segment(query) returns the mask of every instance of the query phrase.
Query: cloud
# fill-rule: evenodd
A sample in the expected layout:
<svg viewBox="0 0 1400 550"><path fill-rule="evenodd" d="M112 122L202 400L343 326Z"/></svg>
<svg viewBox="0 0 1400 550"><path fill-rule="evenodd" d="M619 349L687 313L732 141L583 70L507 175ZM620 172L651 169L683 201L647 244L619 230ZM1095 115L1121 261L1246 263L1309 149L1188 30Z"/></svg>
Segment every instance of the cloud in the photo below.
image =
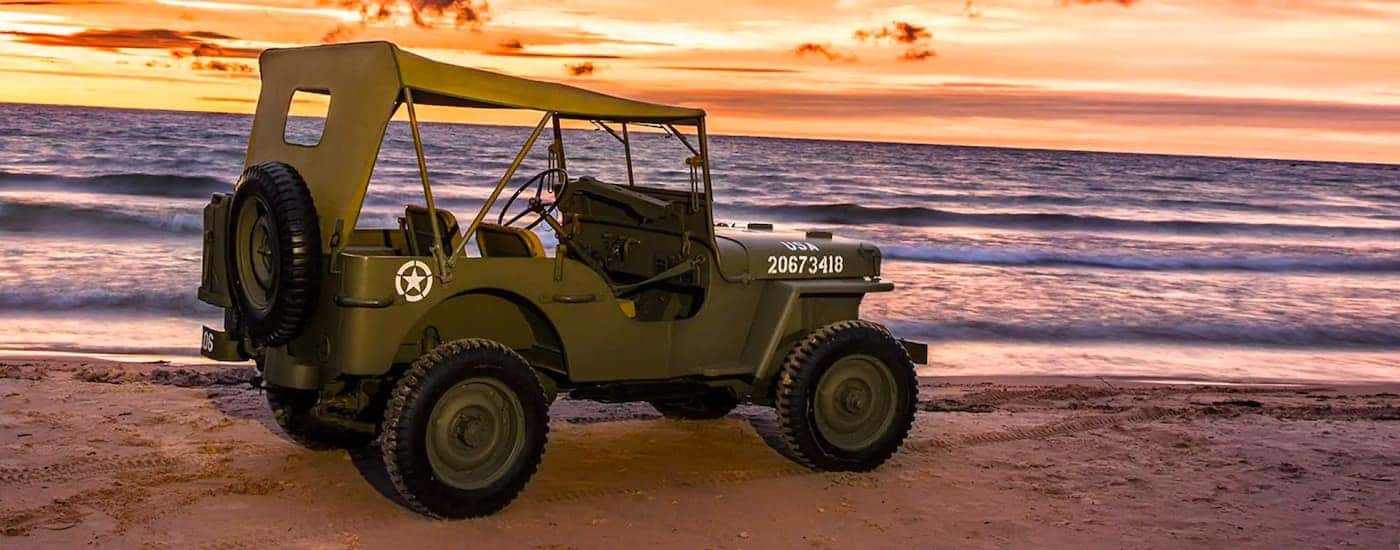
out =
<svg viewBox="0 0 1400 550"><path fill-rule="evenodd" d="M505 50L523 50L524 46L519 39L507 39L509 40L504 40L498 43L498 48Z"/></svg>
<svg viewBox="0 0 1400 550"><path fill-rule="evenodd" d="M711 72L754 73L790 74L793 73L801 73L797 70L782 68L746 67L701 66L654 66L659 69L688 71Z"/></svg>
<svg viewBox="0 0 1400 550"><path fill-rule="evenodd" d="M1112 3L1125 7L1130 7L1141 0L1056 0L1060 6L1081 5L1106 4Z"/></svg>
<svg viewBox="0 0 1400 550"><path fill-rule="evenodd" d="M809 42L798 45L794 50L794 54L800 57L804 57L808 55L815 55L823 57L829 61L854 61L855 57L838 52L829 46L817 43Z"/></svg>
<svg viewBox="0 0 1400 550"><path fill-rule="evenodd" d="M489 3L485 1L467 0L318 0L322 3L356 10L360 16L357 24L338 25L322 37L322 42L335 42L347 39L371 23L391 21L404 16L415 25L422 28L434 28L448 22L457 28L467 27L476 30L491 18Z"/></svg>
<svg viewBox="0 0 1400 550"><path fill-rule="evenodd" d="M111 1L97 0L0 0L0 5L7 6L41 6L64 5L94 5L111 4L116 3Z"/></svg>
<svg viewBox="0 0 1400 550"><path fill-rule="evenodd" d="M202 43L189 50L172 50L171 55L177 58L183 58L188 56L201 57L240 58L257 59L263 50L255 48L246 48L226 47L211 43Z"/></svg>
<svg viewBox="0 0 1400 550"><path fill-rule="evenodd" d="M913 24L907 22L895 21L890 25L872 29L859 29L854 32L855 39L862 41L874 41L889 40L895 43L904 44L915 44L929 41L933 37L926 27Z"/></svg>
<svg viewBox="0 0 1400 550"><path fill-rule="evenodd" d="M546 58L572 59L623 59L623 56L606 54L566 53L533 52L518 50L490 50L492 51L481 52L485 55L500 57Z"/></svg>
<svg viewBox="0 0 1400 550"><path fill-rule="evenodd" d="M938 55L933 50L925 48L911 48L900 55L899 60L904 61L922 61L936 57Z"/></svg>
<svg viewBox="0 0 1400 550"><path fill-rule="evenodd" d="M915 89L805 92L725 89L671 91L646 94L646 99L663 103L688 103L728 116L758 116L772 118L858 119L883 117L957 119L1059 120L1159 127L1305 128L1315 130L1400 134L1400 105L1259 98L1237 98L1176 94L1155 94L1056 90L990 82L962 82Z"/></svg>
<svg viewBox="0 0 1400 550"><path fill-rule="evenodd" d="M906 50L895 59L902 61L923 61L936 57L936 53L926 45L932 41L932 35L927 27L903 21L894 21L888 25L876 28L855 30L853 35L858 41L879 43L886 42L892 44L908 46ZM970 2L967 7L971 7Z"/></svg>
<svg viewBox="0 0 1400 550"><path fill-rule="evenodd" d="M164 29L89 29L68 35L15 31L3 31L3 34L14 36L21 42L29 44L49 46L71 46L113 51L123 48L148 49L194 48L204 43L200 34Z"/></svg>
<svg viewBox="0 0 1400 550"><path fill-rule="evenodd" d="M213 59L209 60L197 60L191 63L191 69L198 71L219 72L232 74L238 76L256 76L256 70L253 66L245 63L235 62L229 62Z"/></svg>
<svg viewBox="0 0 1400 550"><path fill-rule="evenodd" d="M11 31L2 32L15 37L22 43L47 46L78 47L114 52L123 49L169 49L173 57L180 58L189 56L202 57L255 58L261 53L261 49L225 46L205 40L227 40L235 37L208 31L195 31L189 32L164 29L89 29L68 35Z"/></svg>
<svg viewBox="0 0 1400 550"><path fill-rule="evenodd" d="M576 64L566 64L565 67L570 74L577 77L582 76L589 76L595 73L596 69L595 65L591 62L583 62Z"/></svg>

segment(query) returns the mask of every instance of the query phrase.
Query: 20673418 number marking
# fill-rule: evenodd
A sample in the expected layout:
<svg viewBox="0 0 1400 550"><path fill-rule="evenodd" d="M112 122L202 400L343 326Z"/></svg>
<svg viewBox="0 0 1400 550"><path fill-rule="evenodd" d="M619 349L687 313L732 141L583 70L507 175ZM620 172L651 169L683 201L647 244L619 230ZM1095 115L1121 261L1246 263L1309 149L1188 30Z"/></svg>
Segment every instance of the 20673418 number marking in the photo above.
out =
<svg viewBox="0 0 1400 550"><path fill-rule="evenodd" d="M837 255L771 255L767 257L769 274L820 274L824 275L839 274L844 271L844 257Z"/></svg>

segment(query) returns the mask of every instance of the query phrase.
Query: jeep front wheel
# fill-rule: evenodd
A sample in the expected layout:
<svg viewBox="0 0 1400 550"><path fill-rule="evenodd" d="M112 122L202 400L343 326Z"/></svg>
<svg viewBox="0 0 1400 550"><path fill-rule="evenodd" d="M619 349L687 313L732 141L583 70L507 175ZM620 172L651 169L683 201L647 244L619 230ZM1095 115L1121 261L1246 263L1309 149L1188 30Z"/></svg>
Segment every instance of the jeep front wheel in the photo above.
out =
<svg viewBox="0 0 1400 550"><path fill-rule="evenodd" d="M420 513L439 518L476 517L494 513L510 503L534 474L543 454L548 428L548 400L528 362L500 343L482 339L463 339L443 344L416 360L396 385L388 403L383 426L382 456L391 481L408 504Z"/></svg>
<svg viewBox="0 0 1400 550"><path fill-rule="evenodd" d="M905 439L912 425L917 397L917 383L912 362L902 346L882 326L865 321L852 320L834 323L813 331L799 341L782 365L777 386L777 410L781 439L789 456L809 468L833 471L867 471L875 468L892 456Z"/></svg>

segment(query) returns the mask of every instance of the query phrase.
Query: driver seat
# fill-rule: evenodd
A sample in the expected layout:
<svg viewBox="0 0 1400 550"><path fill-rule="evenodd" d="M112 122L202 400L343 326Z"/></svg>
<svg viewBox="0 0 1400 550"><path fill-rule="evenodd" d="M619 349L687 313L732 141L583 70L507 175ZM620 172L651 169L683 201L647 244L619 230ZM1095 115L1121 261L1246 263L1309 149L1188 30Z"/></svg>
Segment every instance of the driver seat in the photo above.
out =
<svg viewBox="0 0 1400 550"><path fill-rule="evenodd" d="M478 247L483 257L509 257L542 258L546 256L545 249L538 235L527 229L496 224L483 223L478 226L476 234Z"/></svg>

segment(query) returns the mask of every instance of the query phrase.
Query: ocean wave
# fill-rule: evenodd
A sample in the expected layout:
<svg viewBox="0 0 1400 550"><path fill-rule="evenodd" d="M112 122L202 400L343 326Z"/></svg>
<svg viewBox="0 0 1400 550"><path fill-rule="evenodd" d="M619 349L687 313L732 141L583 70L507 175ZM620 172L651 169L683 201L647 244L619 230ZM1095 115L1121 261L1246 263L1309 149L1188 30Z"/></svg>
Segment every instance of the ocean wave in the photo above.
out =
<svg viewBox="0 0 1400 550"><path fill-rule="evenodd" d="M105 174L90 176L66 176L47 174L17 173L0 171L0 189L15 189L77 191L92 193L182 198L208 198L212 193L232 191L233 183L210 177L166 174L126 173Z"/></svg>
<svg viewBox="0 0 1400 550"><path fill-rule="evenodd" d="M202 232L203 221L202 214L175 212L130 212L108 209L54 204L8 203L0 202L0 232L29 233L109 237L164 235L197 235Z"/></svg>
<svg viewBox="0 0 1400 550"><path fill-rule="evenodd" d="M1314 255L1207 256L1175 255L1155 256L993 248L955 247L918 247L894 245L880 247L886 258L921 262L1004 266L1089 267L1112 269L1158 271L1240 271L1350 273L1354 272L1377 273L1400 272L1400 258L1363 258L1336 256Z"/></svg>
<svg viewBox="0 0 1400 550"><path fill-rule="evenodd" d="M1400 238L1400 228L1357 227L1347 226L1183 220L1141 220L1077 214L1036 212L1000 212L978 213L955 212L915 206L895 207L870 207L846 203L829 204L720 207L721 212L775 217L782 221L800 221L840 225L882 224L919 227L960 226L1017 229L1117 232L1146 232L1197 235L1217 235L1234 233L1326 237L1385 237Z"/></svg>
<svg viewBox="0 0 1400 550"><path fill-rule="evenodd" d="M889 323L890 329L900 336L933 340L1003 340L1053 342L1099 341L1153 341L1181 343L1250 344L1289 347L1362 346L1400 347L1400 331L1392 324L1366 325L1362 324L1332 325L1257 325L1218 323L1180 323L1117 325L1073 324L1056 325L1003 323L976 321L944 323L916 323L907 321Z"/></svg>
<svg viewBox="0 0 1400 550"><path fill-rule="evenodd" d="M0 310L15 312L96 311L144 311L174 314L209 314L214 308L198 300L194 288L177 290L115 289L93 287L80 289L66 289L44 288L34 290L10 288L0 290Z"/></svg>

